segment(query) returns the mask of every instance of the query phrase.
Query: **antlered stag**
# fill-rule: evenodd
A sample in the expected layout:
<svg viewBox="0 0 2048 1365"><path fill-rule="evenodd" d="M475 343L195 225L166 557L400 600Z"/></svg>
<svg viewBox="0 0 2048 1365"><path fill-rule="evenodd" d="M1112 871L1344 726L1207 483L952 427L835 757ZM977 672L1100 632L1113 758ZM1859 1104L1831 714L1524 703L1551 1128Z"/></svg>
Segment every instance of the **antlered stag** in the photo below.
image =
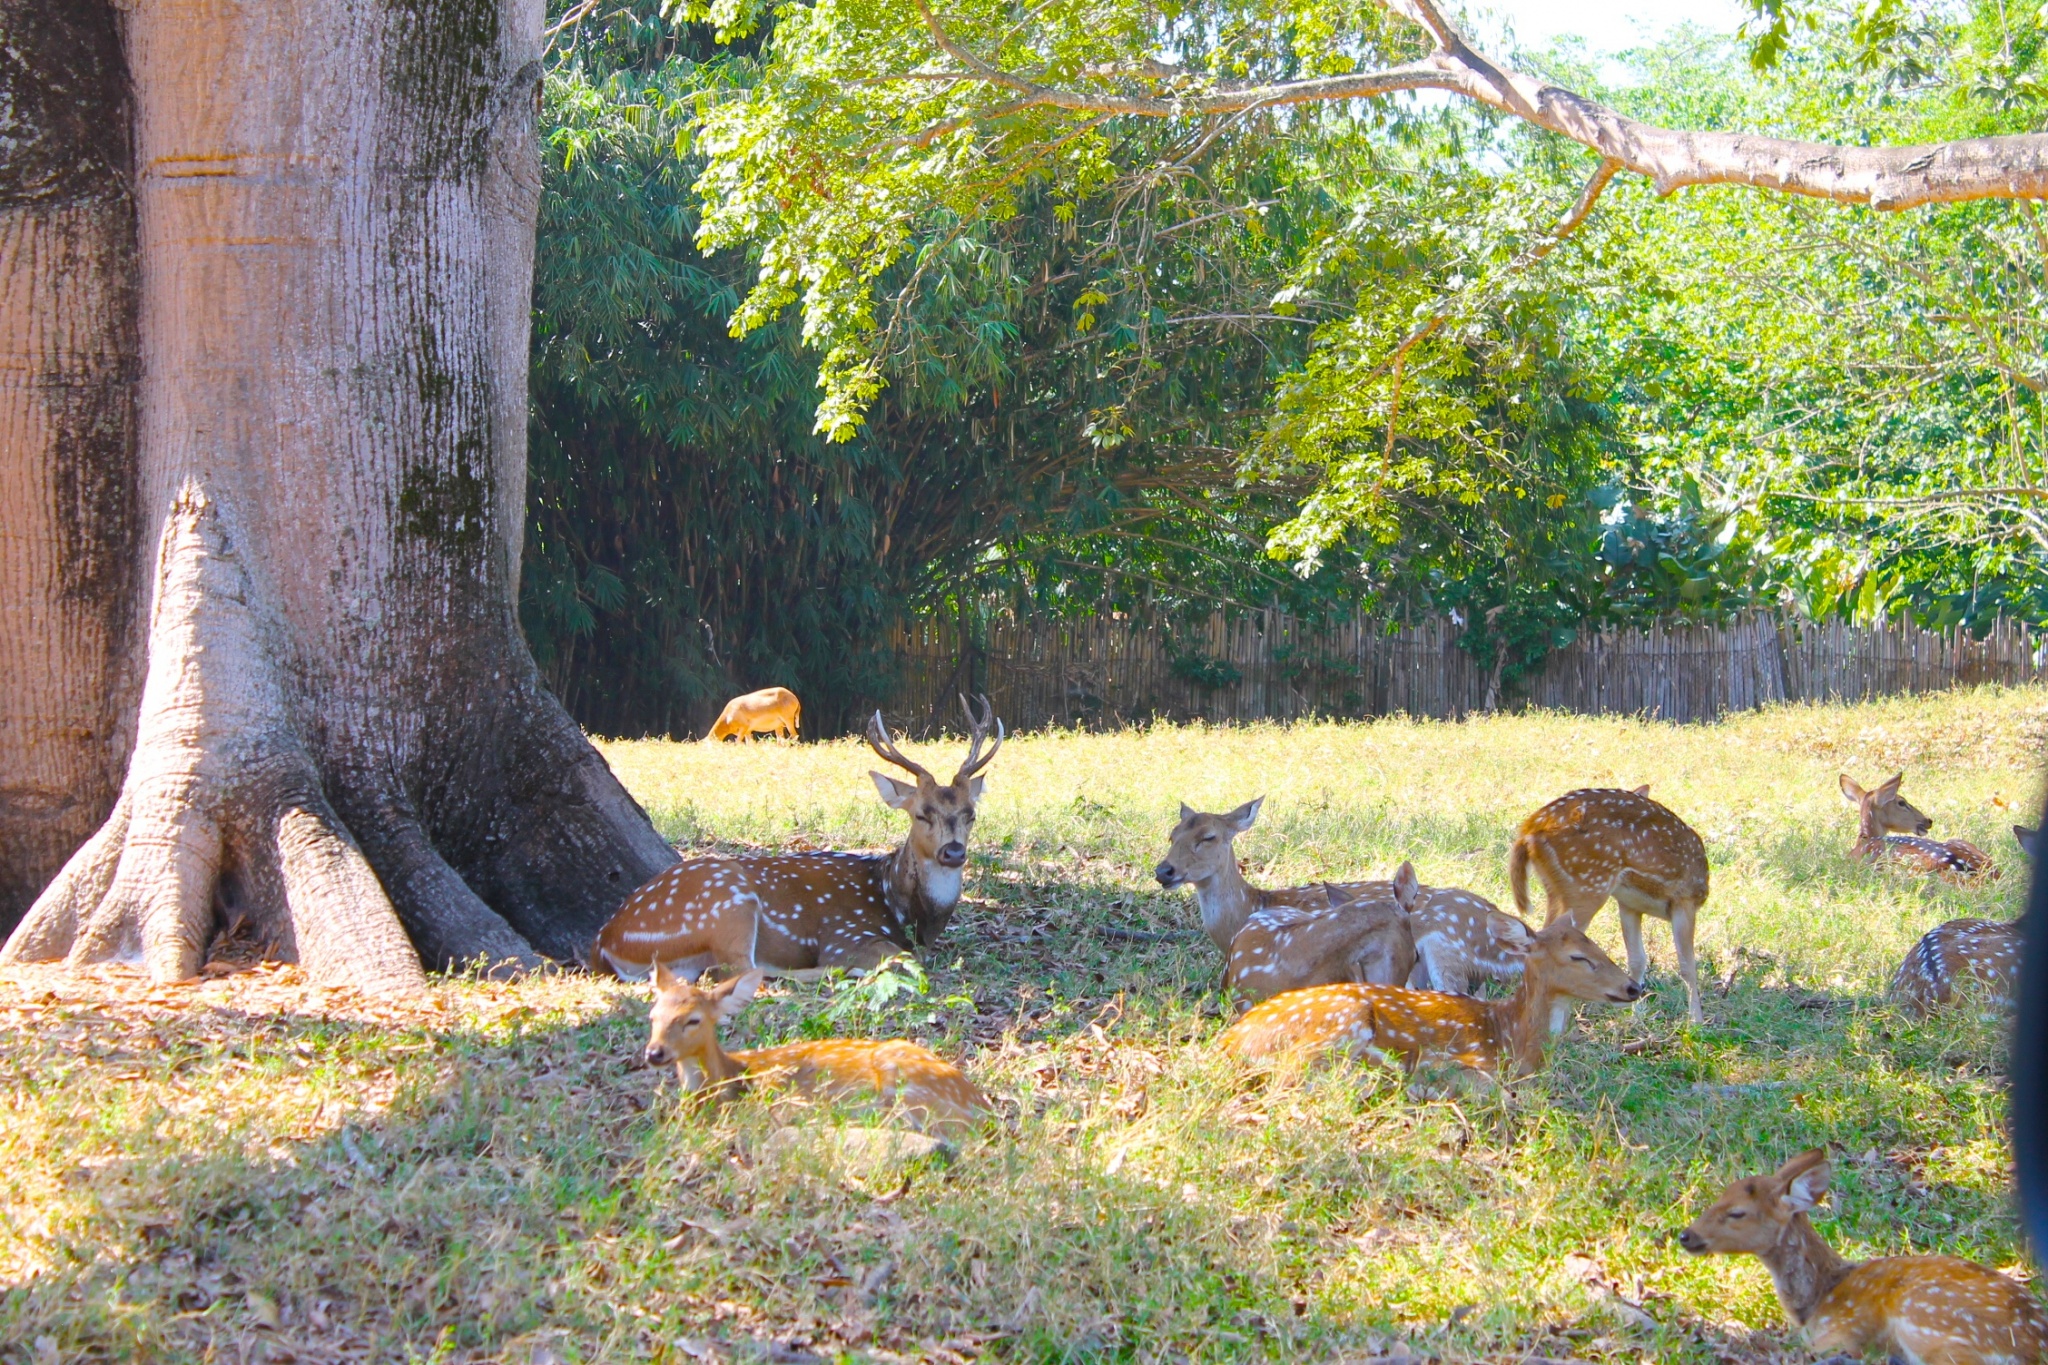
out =
<svg viewBox="0 0 2048 1365"><path fill-rule="evenodd" d="M800 703L795 693L786 688L777 686L759 690L733 698L726 705L705 738L707 744L735 737L748 741L755 733L769 733L788 740L796 740L800 722Z"/></svg>
<svg viewBox="0 0 2048 1365"><path fill-rule="evenodd" d="M1631 979L1642 984L1648 966L1641 925L1643 915L1666 919L1671 926L1679 971L1687 991L1689 1019L1703 1022L1694 946L1696 916L1709 891L1709 876L1703 841L1682 819L1640 791L1582 788L1550 802L1526 819L1510 851L1509 876L1518 909L1529 914L1528 870L1533 866L1549 897L1546 924L1565 918L1584 930L1611 896L1618 906Z"/></svg>
<svg viewBox="0 0 2048 1365"><path fill-rule="evenodd" d="M1523 977L1513 997L1488 1001L1436 992L1357 984L1324 985L1278 995L1253 1008L1221 1035L1218 1047L1241 1060L1255 1061L1295 1054L1334 1052L1384 1061L1397 1055L1411 1074L1419 1064L1450 1063L1495 1081L1516 1079L1542 1069L1549 1037L1561 1031L1571 999L1624 1004L1639 998L1641 991L1601 949L1570 923L1561 921L1531 935L1521 923L1503 915L1504 949L1524 957Z"/></svg>
<svg viewBox="0 0 2048 1365"><path fill-rule="evenodd" d="M866 1104L901 1115L926 1132L961 1136L983 1125L993 1114L986 1098L957 1068L920 1045L904 1040L881 1041L830 1039L728 1053L719 1042L718 1025L736 1016L760 986L764 974L755 970L728 982L702 989L676 977L658 962L653 969L656 992L645 1059L651 1065L675 1064L683 1089L722 1101L750 1084L763 1083L818 1102Z"/></svg>
<svg viewBox="0 0 2048 1365"><path fill-rule="evenodd" d="M1693 1254L1754 1254L1769 1268L1785 1316L1814 1352L1834 1358L1859 1359L1875 1345L1893 1360L1939 1365L2035 1365L2048 1353L2048 1318L2025 1288L1993 1270L1959 1258L1937 1255L1892 1256L1856 1263L1841 1258L1814 1229L1807 1215L1826 1193L1831 1171L1825 1150L1809 1150L1787 1161L1775 1172L1732 1182L1714 1205L1679 1234L1680 1245Z"/></svg>
<svg viewBox="0 0 2048 1365"><path fill-rule="evenodd" d="M890 957L935 940L947 926L961 893L966 846L985 779L980 775L1003 744L1004 732L984 697L979 715L963 700L970 728L968 755L950 782L942 784L898 749L877 712L865 736L877 755L916 777L914 785L878 772L871 775L885 803L911 817L908 837L892 854L813 853L688 859L673 866L634 892L601 931L589 959L593 969L638 978L658 959L691 977L709 966L799 974L838 968L867 971Z"/></svg>

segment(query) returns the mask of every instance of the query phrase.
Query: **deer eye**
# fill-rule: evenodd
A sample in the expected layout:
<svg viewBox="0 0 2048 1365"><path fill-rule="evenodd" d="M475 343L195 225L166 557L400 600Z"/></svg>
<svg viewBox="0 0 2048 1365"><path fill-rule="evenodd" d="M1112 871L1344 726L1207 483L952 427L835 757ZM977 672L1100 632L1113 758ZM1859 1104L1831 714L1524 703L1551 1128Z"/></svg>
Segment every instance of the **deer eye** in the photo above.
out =
<svg viewBox="0 0 2048 1365"><path fill-rule="evenodd" d="M686 1030L696 1027L701 1022L699 1018L693 1016L684 1020L681 1027Z"/></svg>
<svg viewBox="0 0 2048 1365"><path fill-rule="evenodd" d="M1724 1217L1728 1220L1737 1220L1748 1216L1748 1211L1743 1209L1732 1209L1725 1212Z"/></svg>
<svg viewBox="0 0 2048 1365"><path fill-rule="evenodd" d="M1582 963L1590 963L1590 959L1584 954L1575 953L1571 955L1571 961Z"/></svg>
<svg viewBox="0 0 2048 1365"><path fill-rule="evenodd" d="M1197 846L1206 845L1215 842L1217 836L1213 834L1206 834L1197 840Z"/></svg>

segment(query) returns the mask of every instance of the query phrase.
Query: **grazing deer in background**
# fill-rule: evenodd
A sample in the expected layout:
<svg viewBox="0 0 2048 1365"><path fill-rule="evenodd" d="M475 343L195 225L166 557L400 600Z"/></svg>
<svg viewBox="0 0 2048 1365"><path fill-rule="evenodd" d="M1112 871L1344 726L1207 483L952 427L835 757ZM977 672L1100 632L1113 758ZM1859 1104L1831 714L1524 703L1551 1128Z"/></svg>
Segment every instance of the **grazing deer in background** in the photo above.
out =
<svg viewBox="0 0 2048 1365"><path fill-rule="evenodd" d="M754 733L770 733L785 739L796 740L800 719L800 704L796 694L784 687L771 687L735 697L728 702L705 738L706 743L722 741L732 737L748 740Z"/></svg>
<svg viewBox="0 0 2048 1365"><path fill-rule="evenodd" d="M685 1092L706 1094L719 1103L754 1082L779 1087L811 1100L835 1104L867 1102L882 1110L901 1113L922 1131L959 1137L982 1126L993 1114L985 1095L956 1068L924 1047L907 1041L827 1040L729 1052L719 1044L718 1025L735 1017L754 995L765 975L755 970L728 982L702 989L671 974L659 961L653 966L655 996L645 1060L654 1067L673 1063Z"/></svg>
<svg viewBox="0 0 2048 1365"><path fill-rule="evenodd" d="M1950 920L1928 931L1908 953L1892 977L1887 995L1914 1017L1923 1017L1935 1008L1953 1003L1960 988L1990 1006L2008 1007L2016 1002L2024 934L2023 921L2001 922L1975 918Z"/></svg>
<svg viewBox="0 0 2048 1365"><path fill-rule="evenodd" d="M1840 1258L1812 1226L1807 1214L1827 1192L1831 1166L1824 1150L1811 1150L1790 1159L1775 1172L1733 1182L1710 1209L1681 1232L1678 1241L1690 1253L1756 1254L1768 1268L1787 1319L1816 1354L1860 1359L1872 1346L1884 1348L1892 1360L1931 1365L2015 1365L2042 1361L2048 1350L2048 1320L2027 1290L1994 1270L1954 1257L1934 1255L1892 1256L1856 1263Z"/></svg>
<svg viewBox="0 0 2048 1365"><path fill-rule="evenodd" d="M1349 982L1395 986L1407 984L1416 966L1416 946L1410 931L1409 911L1421 892L1412 864L1403 862L1391 883L1365 883L1360 889L1324 884L1326 905L1318 910L1270 904L1251 913L1228 947L1224 987L1251 1005L1280 993L1315 985Z"/></svg>
<svg viewBox="0 0 2048 1365"><path fill-rule="evenodd" d="M1227 955L1236 936L1255 912L1285 907L1318 914L1329 909L1329 895L1321 885L1267 890L1252 887L1243 877L1232 847L1232 840L1252 827L1264 800L1261 796L1225 814L1203 814L1182 803L1179 820L1171 834L1167 857L1155 867L1155 878L1164 889L1193 885L1204 932ZM1331 884L1351 896L1391 895L1391 885L1384 882Z"/></svg>
<svg viewBox="0 0 2048 1365"><path fill-rule="evenodd" d="M1510 851L1509 875L1516 905L1524 915L1530 912L1527 875L1533 865L1549 897L1546 924L1565 918L1584 930L1611 896L1618 908L1631 978L1642 984L1648 967L1640 923L1644 914L1669 921L1691 1022L1703 1022L1694 945L1697 914L1710 889L1703 841L1682 819L1639 791L1582 788L1550 802L1525 820Z"/></svg>
<svg viewBox="0 0 2048 1365"><path fill-rule="evenodd" d="M1524 958L1506 946L1531 932L1521 920L1507 914L1485 898L1462 888L1425 888L1408 915L1417 958L1416 968L1407 984L1414 988L1463 995L1472 994L1476 984L1486 980L1511 981L1521 976Z"/></svg>
<svg viewBox="0 0 2048 1365"><path fill-rule="evenodd" d="M968 754L949 784L901 754L877 711L869 724L866 740L879 757L915 776L915 785L878 772L870 774L885 803L911 817L908 837L889 854L814 853L696 858L677 863L634 892L599 933L589 960L593 970L638 978L658 958L691 978L706 968L765 969L779 974L814 973L833 968L869 970L888 958L933 941L944 931L961 894L966 845L985 780L980 776L1004 742L1004 730L983 697L980 715L962 698L970 729ZM984 751L992 723L995 741Z"/></svg>
<svg viewBox="0 0 2048 1365"><path fill-rule="evenodd" d="M1932 820L1903 801L1898 794L1902 773L1873 789L1865 790L1843 775L1840 788L1858 805L1859 831L1851 855L1875 863L1890 864L1915 873L1931 874L1956 884L1997 879L1998 871L1987 853L1962 838L1940 841L1922 837L1922 832L1932 827ZM1915 832L1902 834L1887 833L1896 820L1913 827Z"/></svg>
<svg viewBox="0 0 2048 1365"><path fill-rule="evenodd" d="M1395 987L1349 984L1324 985L1278 995L1251 1009L1220 1036L1218 1047L1241 1060L1254 1061L1307 1052L1332 1052L1384 1061L1397 1054L1410 1075L1421 1064L1451 1063L1500 1083L1529 1075L1544 1067L1547 1040L1562 1029L1571 999L1624 1004L1639 999L1642 990L1582 931L1562 920L1532 934L1511 918L1502 947L1524 957L1523 977L1513 997L1494 1001Z"/></svg>

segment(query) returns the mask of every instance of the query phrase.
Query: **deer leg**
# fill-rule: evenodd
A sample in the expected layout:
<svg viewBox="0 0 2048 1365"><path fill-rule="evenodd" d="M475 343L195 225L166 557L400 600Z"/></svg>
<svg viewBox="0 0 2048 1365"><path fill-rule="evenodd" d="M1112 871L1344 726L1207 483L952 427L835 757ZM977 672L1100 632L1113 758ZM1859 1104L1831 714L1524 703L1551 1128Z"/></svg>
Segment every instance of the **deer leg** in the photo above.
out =
<svg viewBox="0 0 2048 1365"><path fill-rule="evenodd" d="M1641 913L1626 906L1617 904L1630 977L1639 988L1645 984L1647 971L1647 955L1643 937ZM1637 1002L1635 1010L1639 1015L1645 1008L1647 996Z"/></svg>
<svg viewBox="0 0 2048 1365"><path fill-rule="evenodd" d="M1689 907L1674 905L1671 910L1670 921L1679 971L1688 994L1688 1015L1690 1022L1696 1025L1703 1023L1695 948L1695 910Z"/></svg>

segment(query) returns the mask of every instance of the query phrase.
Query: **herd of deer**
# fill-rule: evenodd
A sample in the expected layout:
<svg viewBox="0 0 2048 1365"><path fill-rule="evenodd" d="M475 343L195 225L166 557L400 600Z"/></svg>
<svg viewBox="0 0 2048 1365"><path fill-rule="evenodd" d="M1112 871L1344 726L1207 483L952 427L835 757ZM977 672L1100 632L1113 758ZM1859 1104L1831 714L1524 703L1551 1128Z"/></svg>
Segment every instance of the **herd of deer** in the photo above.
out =
<svg viewBox="0 0 2048 1365"><path fill-rule="evenodd" d="M1549 1042L1567 1026L1571 1001L1640 1003L1647 964L1642 916L1669 922L1692 1022L1702 1021L1693 931L1710 882L1701 837L1642 788L1573 790L1525 819L1509 851L1509 879L1518 911L1529 914L1531 869L1548 897L1544 926L1536 929L1469 890L1425 887L1405 861L1389 880L1263 890L1245 881L1232 844L1257 821L1260 799L1221 815L1183 809L1155 875L1162 888L1193 887L1203 930L1224 954L1224 988L1250 1007L1216 1041L1224 1054L1252 1064L1320 1056L1444 1069L1452 1078L1498 1085L1541 1070ZM836 969L868 970L943 933L961 893L967 842L987 767L1005 738L985 701L968 711L968 756L948 783L902 754L877 713L866 734L874 753L915 780L871 774L884 802L909 816L909 837L890 854L802 853L686 860L634 892L597 938L591 967L628 978L652 974L656 990L647 1063L675 1066L685 1091L723 1098L756 1081L825 1103L872 1102L931 1132L954 1137L986 1127L995 1111L979 1088L951 1063L910 1041L828 1040L733 1052L721 1047L718 1026L740 1012L768 975L808 978ZM1834 1254L1805 1216L1827 1190L1826 1153L1797 1155L1776 1172L1736 1181L1678 1240L1690 1253L1755 1253L1772 1272L1782 1306L1816 1351L1857 1355L1872 1346L1924 1365L2048 1361L2048 1321L2027 1291L1998 1273L1953 1257L1902 1255L1853 1264ZM2018 978L2018 925L1962 918L1928 931L1893 975L1891 996L1916 1015L1968 993L2009 1005ZM1900 776L1868 791L1843 775L1840 789L1859 810L1858 857L1959 882L1996 877L1990 858L1968 842L1925 838L1932 821L1900 796ZM1625 972L1584 932L1610 898L1617 905L1629 965ZM1473 994L1488 981L1514 982L1513 993L1488 999ZM2024 852L2034 856L2036 831L2015 828ZM699 984L711 968L728 979Z"/></svg>

